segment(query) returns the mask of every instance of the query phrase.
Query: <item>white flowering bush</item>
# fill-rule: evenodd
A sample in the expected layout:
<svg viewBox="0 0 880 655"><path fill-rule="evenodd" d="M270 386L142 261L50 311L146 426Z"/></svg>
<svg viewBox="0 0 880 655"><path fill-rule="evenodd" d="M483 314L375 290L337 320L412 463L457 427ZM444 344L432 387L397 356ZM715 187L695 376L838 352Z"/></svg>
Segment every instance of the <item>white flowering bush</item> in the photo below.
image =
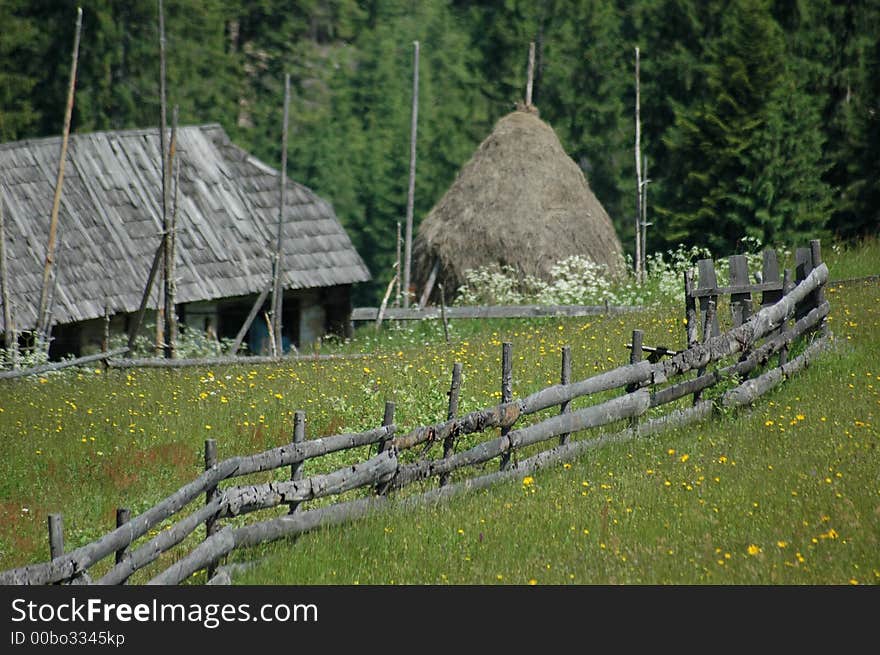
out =
<svg viewBox="0 0 880 655"><path fill-rule="evenodd" d="M709 251L702 248L680 246L665 253L654 253L646 258L647 275L643 284L638 284L632 271L632 259L626 256L618 269L628 273L615 276L604 266L577 255L560 260L551 268L549 280L545 282L532 276L523 276L510 266L496 266L473 269L465 273L465 283L459 290L455 300L456 305L525 304L564 305L625 305L640 306L680 302L683 297L683 272L694 266L697 260L711 257Z"/></svg>

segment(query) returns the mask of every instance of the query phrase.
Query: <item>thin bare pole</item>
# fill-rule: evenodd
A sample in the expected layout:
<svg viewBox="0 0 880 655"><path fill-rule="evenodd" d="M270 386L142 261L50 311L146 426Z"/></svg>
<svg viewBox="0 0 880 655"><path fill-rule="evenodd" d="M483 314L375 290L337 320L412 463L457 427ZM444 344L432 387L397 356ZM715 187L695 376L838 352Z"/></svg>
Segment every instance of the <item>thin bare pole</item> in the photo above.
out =
<svg viewBox="0 0 880 655"><path fill-rule="evenodd" d="M635 221L635 271L637 283L642 284L642 265L641 220L642 177L640 141L640 91L639 70L640 66L639 47L635 46L635 158L637 185Z"/></svg>
<svg viewBox="0 0 880 655"><path fill-rule="evenodd" d="M397 223L396 248L396 260L395 269L396 279L395 306L398 307L401 305L401 266L402 262L401 251L401 224L399 220Z"/></svg>
<svg viewBox="0 0 880 655"><path fill-rule="evenodd" d="M641 252L642 262L641 266L642 280L647 282L647 266L646 262L647 254L646 235L648 223L647 222L647 189L650 181L648 177L648 171L647 156L643 155L642 159L643 165L642 170L643 174L642 185L641 201L640 205L641 209Z"/></svg>
<svg viewBox="0 0 880 655"><path fill-rule="evenodd" d="M40 335L44 335L49 330L46 324L45 315L47 310L49 286L54 257L58 219L64 176L65 164L75 92L78 57L82 22L82 9L78 6L68 92L58 170L50 219L49 234L37 315L37 328Z"/></svg>
<svg viewBox="0 0 880 655"><path fill-rule="evenodd" d="M165 236L164 307L165 335L164 356L169 359L175 357L177 333L176 301L175 259L176 251L176 210L177 186L174 182L174 166L176 161L177 135L179 109L176 105L173 110L171 139L167 159L167 179L165 193L166 199L165 204L167 215L167 231ZM174 203L171 198L171 189L174 185Z"/></svg>
<svg viewBox="0 0 880 655"><path fill-rule="evenodd" d="M272 313L274 345L274 351L277 356L283 355L282 342L282 322L281 318L282 310L281 271L282 255L282 225L286 199L286 177L287 155L288 124L290 93L290 74L285 74L285 93L284 97L281 156L280 195L273 277Z"/></svg>
<svg viewBox="0 0 880 655"><path fill-rule="evenodd" d="M419 57L420 45L418 41L414 41L413 87L412 100L409 178L406 215L404 254L403 289L403 296L404 308L408 308L410 304L410 291L414 200L416 165L416 151L418 112Z"/></svg>
<svg viewBox="0 0 880 655"><path fill-rule="evenodd" d="M166 357L170 356L170 351L166 340L165 323L168 318L167 310L170 261L171 257L169 241L169 194L170 186L168 178L167 120L166 97L166 72L164 12L163 0L158 0L159 53L160 57L160 123L159 132L161 181L162 247L163 264L162 269L162 285L159 290L163 302L157 302L156 321L156 354L165 353Z"/></svg>
<svg viewBox="0 0 880 655"><path fill-rule="evenodd" d="M3 202L2 187L0 187L0 299L3 305L4 335L4 343L7 355L11 361L15 360L13 348L16 345L14 331L12 325L12 314L10 305L9 292L7 284L8 277L7 266L5 224L3 209Z"/></svg>
<svg viewBox="0 0 880 655"><path fill-rule="evenodd" d="M529 49L529 54L527 74L527 79L525 103L526 107L528 108L532 107L534 70L535 60L535 43L531 41Z"/></svg>

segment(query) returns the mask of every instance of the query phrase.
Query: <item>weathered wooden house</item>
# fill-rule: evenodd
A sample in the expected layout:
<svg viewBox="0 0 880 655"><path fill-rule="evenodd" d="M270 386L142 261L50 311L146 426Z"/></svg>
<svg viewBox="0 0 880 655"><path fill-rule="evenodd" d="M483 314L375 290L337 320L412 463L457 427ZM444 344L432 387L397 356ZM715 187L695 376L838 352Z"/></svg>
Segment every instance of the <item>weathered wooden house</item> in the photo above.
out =
<svg viewBox="0 0 880 655"><path fill-rule="evenodd" d="M158 128L70 135L57 229L54 292L51 297L53 336L51 354L87 354L100 348L106 310L111 316L111 331L127 331L139 307L154 255L162 238L161 180ZM189 329L210 330L220 338L236 336L259 294L271 283L280 204L280 173L232 143L220 125L210 124L178 128L179 184L176 195L176 298L180 321ZM351 285L370 279L370 274L329 204L307 188L288 179L282 225L283 330L285 341L303 348L327 332L344 332L349 328ZM0 200L4 217L8 293L16 332L35 329L61 143L60 137L20 141L0 145ZM155 284L147 307L154 311L160 305L161 284ZM261 351L257 322L249 341L252 351ZM0 314L0 334L7 329Z"/></svg>

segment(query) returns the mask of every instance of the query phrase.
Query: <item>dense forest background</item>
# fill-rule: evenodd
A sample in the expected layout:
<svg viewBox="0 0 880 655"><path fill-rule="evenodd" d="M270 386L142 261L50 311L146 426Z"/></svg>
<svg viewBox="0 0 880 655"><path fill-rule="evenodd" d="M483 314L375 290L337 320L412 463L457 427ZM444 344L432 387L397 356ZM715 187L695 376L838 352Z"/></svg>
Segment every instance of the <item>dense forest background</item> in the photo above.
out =
<svg viewBox="0 0 880 655"><path fill-rule="evenodd" d="M179 105L181 124L220 123L235 142L272 166L279 167L284 75L292 80L288 174L330 200L376 279L362 290L360 301L374 304L392 274L397 226L406 216L414 40L421 42L415 222L429 211L494 124L524 97L529 42L536 42L535 103L614 220L624 246L632 252L635 205L635 46L640 47L642 150L648 161L648 252L660 251L680 243L707 246L720 256L736 251L745 235L778 246L824 235L848 239L878 232L880 208L880 1L758 0L498 0L165 0L168 105ZM77 6L84 8L73 131L159 126L159 45L157 0L0 0L0 142L61 134Z"/></svg>

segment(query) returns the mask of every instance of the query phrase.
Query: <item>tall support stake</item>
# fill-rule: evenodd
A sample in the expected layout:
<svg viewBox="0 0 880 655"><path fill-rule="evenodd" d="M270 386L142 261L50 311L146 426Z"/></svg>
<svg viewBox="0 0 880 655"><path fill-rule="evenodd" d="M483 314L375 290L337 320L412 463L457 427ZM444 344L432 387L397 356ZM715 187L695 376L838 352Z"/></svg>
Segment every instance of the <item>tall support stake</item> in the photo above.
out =
<svg viewBox="0 0 880 655"><path fill-rule="evenodd" d="M293 443L294 445L303 443L305 440L305 412L301 410L297 410L294 414L294 428ZM299 461L291 465L290 474L291 481L297 481L302 479L303 471L302 473L303 461ZM300 502L291 502L289 505L289 514L294 514Z"/></svg>
<svg viewBox="0 0 880 655"><path fill-rule="evenodd" d="M64 554L63 532L63 518L61 514L48 514L48 525L50 556L51 561Z"/></svg>
<svg viewBox="0 0 880 655"><path fill-rule="evenodd" d="M401 245L402 240L401 233L401 224L399 220L397 223L395 272L396 276L395 290L395 298L394 307L400 307L402 302L401 289L401 268L402 264Z"/></svg>
<svg viewBox="0 0 880 655"><path fill-rule="evenodd" d="M287 155L288 123L290 95L290 75L285 73L285 90L283 112L281 155L280 193L275 255L274 260L272 308L272 318L274 337L274 350L277 356L281 356L283 352L282 335L282 306L281 269L283 252L282 248L283 234L282 227L286 201L286 177Z"/></svg>
<svg viewBox="0 0 880 655"><path fill-rule="evenodd" d="M648 171L647 156L643 154L642 161L642 172L643 178L641 184L642 187L640 205L641 211L641 238L640 242L641 254L641 273L643 282L647 282L647 255L646 234L649 223L647 221L647 189L650 181L648 178Z"/></svg>
<svg viewBox="0 0 880 655"><path fill-rule="evenodd" d="M448 394L449 398L448 405L447 420L451 420L457 417L462 375L462 363L456 362L453 367L451 385ZM458 435L453 431L444 439L443 448L443 458L446 459L452 456L454 450L455 440ZM439 478L439 486L445 486L449 481L450 477L450 473L442 473Z"/></svg>
<svg viewBox="0 0 880 655"><path fill-rule="evenodd" d="M501 389L501 404L507 403L512 400L512 342L502 342L502 366ZM510 466L511 452L509 448L501 455L500 470L507 470ZM501 436L506 436L510 431L510 426L501 427Z"/></svg>
<svg viewBox="0 0 880 655"><path fill-rule="evenodd" d="M525 103L526 108L531 108L533 105L532 101L533 97L533 85L535 61L535 42L530 42L529 53Z"/></svg>
<svg viewBox="0 0 880 655"><path fill-rule="evenodd" d="M167 139L166 71L164 11L163 0L158 0L158 17L160 68L159 74L160 88L160 118L159 135L160 151L162 238L162 271L161 299L157 299L156 324L156 347L157 355L164 353L166 357L171 355L165 327L168 318L168 286L171 282L168 270L172 267L171 260L169 214L169 198L170 184L168 172L169 158Z"/></svg>
<svg viewBox="0 0 880 655"><path fill-rule="evenodd" d="M413 85L411 123L410 154L409 179L406 215L404 254L403 291L403 300L405 309L410 306L410 299L413 219L416 166L416 150L418 115L419 56L420 46L419 41L414 41Z"/></svg>
<svg viewBox="0 0 880 655"><path fill-rule="evenodd" d="M171 187L174 186L176 199L176 184L173 184L174 174L174 165L176 160L177 132L179 109L176 105L173 111L171 139L167 159L167 170L163 204L167 213L164 259L164 312L165 332L164 357L169 358L175 358L177 332L176 303L175 256L176 246L176 203L172 203L171 196Z"/></svg>
<svg viewBox="0 0 880 655"><path fill-rule="evenodd" d="M50 218L49 233L37 314L37 327L40 338L48 332L48 327L46 318L50 280L54 258L58 219L64 176L65 164L75 92L78 57L82 20L82 9L78 6L68 92L59 163Z"/></svg>
<svg viewBox="0 0 880 655"><path fill-rule="evenodd" d="M156 250L153 258L139 308L130 326L127 345L129 352L133 352L136 339L142 325L152 287L157 273L159 269L159 264L162 257L164 240Z"/></svg>
<svg viewBox="0 0 880 655"><path fill-rule="evenodd" d="M642 284L642 255L641 228L642 178L640 140L640 89L639 72L640 64L639 49L636 45L635 50L635 159L637 187L635 221L635 271L637 282Z"/></svg>
<svg viewBox="0 0 880 655"><path fill-rule="evenodd" d="M4 337L4 344L7 356L14 361L13 350L15 346L14 333L12 326L12 314L10 306L9 292L7 284L8 277L7 266L5 224L3 210L3 204L2 187L0 187L0 301L3 305Z"/></svg>
<svg viewBox="0 0 880 655"><path fill-rule="evenodd" d="M218 462L218 453L216 440L212 439L206 439L204 443L204 467L205 471L211 470ZM215 515L209 518L205 521L206 533L206 540L219 531L220 529ZM205 504L208 505L218 497L220 492L215 485L206 491ZM207 569L207 579L212 578L216 571L216 563L211 563Z"/></svg>
<svg viewBox="0 0 880 655"><path fill-rule="evenodd" d="M571 362L571 347L567 345L562 348L561 376L560 381L561 385L566 385L570 384L572 371ZM568 414L571 410L570 405L570 401L566 401L560 404L560 414ZM560 437L559 445L564 445L569 442L570 433L563 433Z"/></svg>

